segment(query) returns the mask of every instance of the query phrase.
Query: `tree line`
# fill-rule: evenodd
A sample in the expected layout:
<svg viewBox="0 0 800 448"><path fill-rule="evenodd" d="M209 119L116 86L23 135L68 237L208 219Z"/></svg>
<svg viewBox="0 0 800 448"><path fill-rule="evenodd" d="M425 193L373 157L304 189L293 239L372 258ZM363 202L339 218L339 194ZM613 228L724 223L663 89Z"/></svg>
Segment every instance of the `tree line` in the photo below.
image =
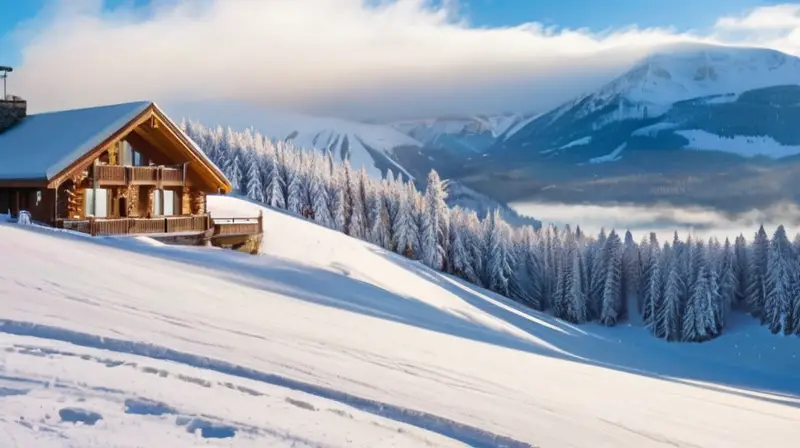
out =
<svg viewBox="0 0 800 448"><path fill-rule="evenodd" d="M384 179L369 178L363 168L356 170L346 161L339 160L329 151L296 148L284 141L273 141L250 129L240 132L183 121L182 128L229 178L236 192L275 208L285 209L327 227L374 244L510 298L532 308L576 324L594 321L609 327L628 320L644 325L654 336L670 341L701 342L717 337L726 329L730 312L748 312L775 333L800 335L800 237L790 242L783 226L778 227L770 239L761 225L750 244L742 234L733 241L680 239L676 231L672 242L660 243L654 233L637 243L629 232L601 231L598 236L586 235L578 226L512 227L495 211L479 218L476 212L446 205L447 194L438 173L430 171L424 191L419 191L413 181L394 177L390 170Z"/></svg>

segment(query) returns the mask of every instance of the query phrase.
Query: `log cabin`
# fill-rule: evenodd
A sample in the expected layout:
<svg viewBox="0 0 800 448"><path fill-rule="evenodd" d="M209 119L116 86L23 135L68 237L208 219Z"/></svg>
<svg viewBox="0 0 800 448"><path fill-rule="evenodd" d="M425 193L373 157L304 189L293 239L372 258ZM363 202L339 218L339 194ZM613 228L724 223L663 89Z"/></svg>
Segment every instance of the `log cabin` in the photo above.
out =
<svg viewBox="0 0 800 448"><path fill-rule="evenodd" d="M215 227L206 209L206 195L231 192L231 184L222 172L184 132L153 102L138 102L26 115L26 102L16 96L0 100L0 212L16 216L23 210L29 212L34 222L94 234L110 235L131 234L187 234L208 232Z"/></svg>

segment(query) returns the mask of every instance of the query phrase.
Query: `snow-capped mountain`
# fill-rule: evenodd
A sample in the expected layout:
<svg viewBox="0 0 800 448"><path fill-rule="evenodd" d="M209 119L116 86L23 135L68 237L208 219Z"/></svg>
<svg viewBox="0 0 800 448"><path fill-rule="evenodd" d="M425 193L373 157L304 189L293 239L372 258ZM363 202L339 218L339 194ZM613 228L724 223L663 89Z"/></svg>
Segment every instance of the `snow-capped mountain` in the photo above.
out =
<svg viewBox="0 0 800 448"><path fill-rule="evenodd" d="M511 113L492 115L454 116L439 117L431 119L409 120L390 123L394 128L406 134L423 143L428 147L445 150L458 154L466 155L484 152L521 123L526 122L531 116Z"/></svg>
<svg viewBox="0 0 800 448"><path fill-rule="evenodd" d="M800 134L794 125L800 118L800 59L774 50L692 44L668 46L642 60L627 72L594 92L575 99L535 119L498 143L496 148L528 158L558 158L577 163L601 163L623 160L631 151L687 149L723 151L749 157L758 155L779 158L800 153Z"/></svg>
<svg viewBox="0 0 800 448"><path fill-rule="evenodd" d="M302 148L330 149L340 160L349 160L352 166L357 169L364 167L370 176L381 177L389 168L396 174L401 174L409 178L414 178L406 169L397 162L394 152L399 149L422 148L424 144L390 126L375 124L369 124L329 117L321 117L259 107L238 103L206 101L167 104L166 108L173 117L199 121L206 125L230 127L235 130L254 129L271 138L290 142Z"/></svg>

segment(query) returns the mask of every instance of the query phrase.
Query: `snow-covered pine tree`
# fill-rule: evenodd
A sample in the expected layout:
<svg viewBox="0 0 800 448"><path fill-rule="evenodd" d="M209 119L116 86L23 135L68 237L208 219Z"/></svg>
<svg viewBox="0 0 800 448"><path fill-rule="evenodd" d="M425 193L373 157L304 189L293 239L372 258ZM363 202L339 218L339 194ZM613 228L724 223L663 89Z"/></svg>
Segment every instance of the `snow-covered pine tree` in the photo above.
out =
<svg viewBox="0 0 800 448"><path fill-rule="evenodd" d="M646 288L643 293L642 316L642 320L645 327L651 330L654 334L656 333L657 317L662 303L663 289L663 283L662 266L663 260L656 252L651 249L650 254L647 258L648 262L645 279Z"/></svg>
<svg viewBox="0 0 800 448"><path fill-rule="evenodd" d="M487 216L484 227L487 243L487 259L486 263L487 277L486 283L489 289L500 294L507 296L509 295L509 278L512 272L509 234L509 230L507 225L499 215L499 211L496 210Z"/></svg>
<svg viewBox="0 0 800 448"><path fill-rule="evenodd" d="M748 249L745 237L741 234L735 239L734 248L734 275L736 279L733 304L735 308L741 308L746 306L746 300L750 277L749 270L749 266Z"/></svg>
<svg viewBox="0 0 800 448"><path fill-rule="evenodd" d="M655 327L655 336L671 341L678 341L681 337L681 331L683 318L682 313L682 296L684 288L682 276L678 267L679 260L676 253L672 252L667 269L668 273L662 301L656 318Z"/></svg>
<svg viewBox="0 0 800 448"><path fill-rule="evenodd" d="M447 207L445 202L446 196L443 185L436 170L432 170L428 176L427 186L425 194L425 208L421 230L422 236L422 261L428 266L437 270L443 270L445 266L446 246L446 239L449 229Z"/></svg>
<svg viewBox="0 0 800 448"><path fill-rule="evenodd" d="M640 318L642 309L639 304L639 293L641 278L641 268L639 256L639 248L634 240L630 231L626 231L623 249L623 299L622 303L623 307L620 318L626 317L630 320L637 322Z"/></svg>
<svg viewBox="0 0 800 448"><path fill-rule="evenodd" d="M728 238L726 238L720 254L718 267L719 285L718 291L721 304L721 312L717 319L720 326L720 332L727 322L727 317L731 310L735 299L735 294L737 286L737 279L735 273L735 259L734 250Z"/></svg>
<svg viewBox="0 0 800 448"><path fill-rule="evenodd" d="M696 280L692 286L690 296L683 315L681 335L683 341L701 342L713 338L716 333L717 324L714 320L714 311L712 305L712 298L711 287L708 281L708 273L704 262L700 261Z"/></svg>
<svg viewBox="0 0 800 448"><path fill-rule="evenodd" d="M607 236L602 228L597 241L594 245L595 248L590 272L590 287L588 293L588 306L590 319L600 319L605 285L608 274L608 259L605 255L605 250L607 242Z"/></svg>
<svg viewBox="0 0 800 448"><path fill-rule="evenodd" d="M381 183L382 198L384 202L384 206L386 210L388 238L389 244L388 249L394 251L395 238L394 231L396 223L399 205L398 192L392 170L388 169L385 179Z"/></svg>
<svg viewBox="0 0 800 448"><path fill-rule="evenodd" d="M765 303L763 309L762 318L772 333L777 334L783 330L785 334L794 334L793 322L789 314L793 299L793 280L797 276L793 253L793 248L787 237L784 227L780 225L776 230L768 249L766 274L764 284Z"/></svg>
<svg viewBox="0 0 800 448"><path fill-rule="evenodd" d="M587 300L581 278L585 269L582 252L577 245L572 252L571 261L572 265L570 269L571 275L567 282L566 295L566 320L578 324L584 323L588 321L588 315Z"/></svg>
<svg viewBox="0 0 800 448"><path fill-rule="evenodd" d="M539 258L535 230L530 226L524 226L516 229L514 240L515 263L514 282L513 287L510 291L512 298L533 308L540 310L543 299L543 273L541 267L541 262Z"/></svg>
<svg viewBox="0 0 800 448"><path fill-rule="evenodd" d="M369 241L376 245L388 249L391 247L388 212L386 209L386 203L383 198L383 193L381 188L382 184L370 180L367 186L367 193L369 208L368 217L371 224L369 231Z"/></svg>
<svg viewBox="0 0 800 448"><path fill-rule="evenodd" d="M749 273L748 286L745 300L750 313L764 322L764 308L766 296L766 288L765 286L767 271L769 240L762 224L756 234L749 255L749 264L748 269Z"/></svg>
<svg viewBox="0 0 800 448"><path fill-rule="evenodd" d="M460 207L455 207L450 210L450 235L449 256L451 273L474 284L478 283L478 276L474 271L470 259L471 255L468 246L470 242L468 232L466 217Z"/></svg>
<svg viewBox="0 0 800 448"><path fill-rule="evenodd" d="M607 239L603 252L603 257L606 261L606 281L604 286L600 314L600 321L603 325L610 326L616 325L622 316L623 306L623 292L622 275L623 268L622 253L622 243L616 232L612 230Z"/></svg>
<svg viewBox="0 0 800 448"><path fill-rule="evenodd" d="M415 237L412 232L413 221L411 200L409 197L408 189L402 182L394 184L398 201L398 208L393 230L394 238L393 244L396 252L410 258L414 258L413 250Z"/></svg>
<svg viewBox="0 0 800 448"><path fill-rule="evenodd" d="M286 209L286 205L284 192L285 188L283 181L284 178L281 173L282 168L277 154L273 147L273 152L267 151L266 158L266 163L268 166L268 182L266 186L266 195L267 204L274 208Z"/></svg>
<svg viewBox="0 0 800 448"><path fill-rule="evenodd" d="M247 186L247 197L255 201L265 203L264 188L262 184L261 165L261 156L254 151L248 151L247 155L248 163Z"/></svg>

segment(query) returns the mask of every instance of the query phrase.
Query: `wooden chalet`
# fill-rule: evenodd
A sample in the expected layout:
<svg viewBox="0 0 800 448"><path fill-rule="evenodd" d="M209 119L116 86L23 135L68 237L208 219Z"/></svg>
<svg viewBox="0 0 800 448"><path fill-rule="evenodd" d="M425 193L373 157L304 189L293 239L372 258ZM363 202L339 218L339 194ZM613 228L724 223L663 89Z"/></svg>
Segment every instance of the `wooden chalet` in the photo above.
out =
<svg viewBox="0 0 800 448"><path fill-rule="evenodd" d="M161 234L178 235L234 233L243 234L261 233L261 222L236 223L234 227L216 226L206 210L206 195L230 193L231 185L219 168L212 163L190 138L153 102L138 102L30 115L25 115L25 103L16 97L0 101L0 212L16 216L23 210L28 211L34 221L94 235Z"/></svg>

